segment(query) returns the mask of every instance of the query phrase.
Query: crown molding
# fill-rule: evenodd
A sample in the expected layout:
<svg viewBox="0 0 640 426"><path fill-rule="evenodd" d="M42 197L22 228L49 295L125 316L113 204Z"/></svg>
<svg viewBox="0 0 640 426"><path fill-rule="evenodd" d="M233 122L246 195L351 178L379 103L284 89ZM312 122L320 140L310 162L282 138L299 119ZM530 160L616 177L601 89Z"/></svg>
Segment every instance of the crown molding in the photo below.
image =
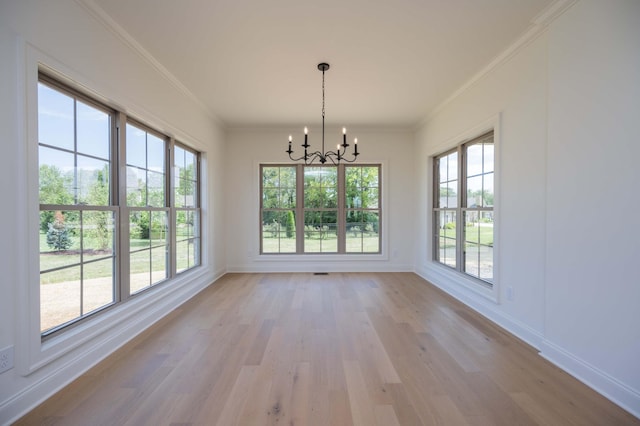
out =
<svg viewBox="0 0 640 426"><path fill-rule="evenodd" d="M120 25L108 14L92 0L75 0L87 13L95 19L113 34L133 52L146 62L157 72L175 88L195 104L210 118L221 127L225 127L225 125L210 108L206 106L203 102L149 52L138 42Z"/></svg>
<svg viewBox="0 0 640 426"><path fill-rule="evenodd" d="M482 69L467 81L436 107L422 120L416 125L416 130L420 129L430 121L444 109L449 104L468 89L497 67L505 63L522 50L546 31L550 24L575 4L579 0L557 0L551 4L530 21L530 24L526 31Z"/></svg>

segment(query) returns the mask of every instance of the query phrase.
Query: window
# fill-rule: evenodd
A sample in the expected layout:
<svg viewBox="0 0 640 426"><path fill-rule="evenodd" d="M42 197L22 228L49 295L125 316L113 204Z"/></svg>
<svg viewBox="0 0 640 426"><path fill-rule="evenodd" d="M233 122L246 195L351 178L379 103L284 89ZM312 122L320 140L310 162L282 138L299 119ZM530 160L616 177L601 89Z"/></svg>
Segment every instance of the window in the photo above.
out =
<svg viewBox="0 0 640 426"><path fill-rule="evenodd" d="M310 254L381 253L380 224L380 165L305 166L301 165L261 165L261 236L261 254L305 253Z"/></svg>
<svg viewBox="0 0 640 426"><path fill-rule="evenodd" d="M168 278L168 213L166 190L166 175L165 140L160 136L150 132L145 128L126 123L126 202L129 213L129 287L132 294Z"/></svg>
<svg viewBox="0 0 640 426"><path fill-rule="evenodd" d="M199 158L198 153L184 146L176 145L174 151L174 189L175 211L176 257L176 268L178 273L182 272L200 264L200 251L201 241L200 230L199 169Z"/></svg>
<svg viewBox="0 0 640 426"><path fill-rule="evenodd" d="M173 277L176 273L200 265L199 206L199 158L198 153L178 144L170 138L132 121L123 114L97 102L41 73L38 84L38 138L40 222L39 226L40 268L40 332L46 336L112 305L123 302L133 294ZM124 124L124 136L118 139L119 125ZM168 168L169 158L174 158L174 169Z"/></svg>
<svg viewBox="0 0 640 426"><path fill-rule="evenodd" d="M493 281L493 259L494 223L493 208L494 186L494 150L493 131L434 158L434 195L433 199L434 241L434 260L459 271L481 280L491 285Z"/></svg>

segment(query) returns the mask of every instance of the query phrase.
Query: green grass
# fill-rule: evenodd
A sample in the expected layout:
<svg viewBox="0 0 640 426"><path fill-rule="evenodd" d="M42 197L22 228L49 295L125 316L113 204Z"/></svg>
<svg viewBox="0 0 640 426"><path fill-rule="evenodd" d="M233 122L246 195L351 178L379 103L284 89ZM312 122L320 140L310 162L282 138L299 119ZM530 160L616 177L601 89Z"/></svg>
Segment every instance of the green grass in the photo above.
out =
<svg viewBox="0 0 640 426"><path fill-rule="evenodd" d="M366 236L362 239L349 236L346 241L346 245L347 253L376 253L379 249L379 240L377 235ZM263 240L263 253L295 253L296 247L296 238L283 238L279 239L264 235ZM331 238L321 240L316 238L305 238L305 252L310 253L320 253L321 248L323 252L337 252L337 240L334 233Z"/></svg>
<svg viewBox="0 0 640 426"><path fill-rule="evenodd" d="M488 226L484 224L471 224L466 227L465 234L466 242L471 243L480 244L492 247L494 242L494 230L493 226ZM441 229L441 237L450 238L453 242L456 238L456 228L451 226L449 228Z"/></svg>
<svg viewBox="0 0 640 426"><path fill-rule="evenodd" d="M67 281L78 281L80 277L80 266L70 266L81 262L81 258L78 245L74 244L68 251L58 252L49 249L46 243L46 235L41 232L40 239L40 271L68 266L69 267L41 275L41 284L57 283ZM82 259L84 263L83 278L88 279L107 277L111 277L113 273L113 257L110 251L98 252L87 252L83 254ZM149 272L149 261L154 267L154 271L164 270L166 264L165 259L165 251L161 249L156 249L139 252L130 256L130 274ZM179 241L176 246L177 254L177 271L179 272L193 266L194 262L193 255L194 247L186 241ZM149 247L150 240L135 239L130 242L131 251ZM164 240L152 240L151 245L162 245ZM96 259L96 262L86 263Z"/></svg>

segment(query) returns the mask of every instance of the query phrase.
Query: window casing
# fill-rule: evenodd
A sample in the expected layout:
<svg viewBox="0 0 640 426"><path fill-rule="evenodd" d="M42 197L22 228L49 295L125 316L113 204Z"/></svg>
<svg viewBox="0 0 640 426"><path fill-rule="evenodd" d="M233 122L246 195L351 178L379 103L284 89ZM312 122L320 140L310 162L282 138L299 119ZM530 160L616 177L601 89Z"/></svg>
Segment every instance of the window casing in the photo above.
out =
<svg viewBox="0 0 640 426"><path fill-rule="evenodd" d="M199 205L199 154L179 144L172 139L141 124L40 72L38 82L38 141L40 220L39 232L40 260L40 329L43 336L49 336L95 313L125 301L134 294L173 277L178 273L200 264ZM182 155L182 165L168 166L176 155ZM192 165L185 166L187 153ZM177 194L183 197L176 207Z"/></svg>
<svg viewBox="0 0 640 426"><path fill-rule="evenodd" d="M261 186L260 213L260 254L381 254L381 168L380 164L368 165L340 165L336 166L270 165L260 165Z"/></svg>
<svg viewBox="0 0 640 426"><path fill-rule="evenodd" d="M494 211L493 207L494 191L494 132L489 132L440 155L434 158L433 218L434 240L433 257L435 261L480 280L491 286L493 282Z"/></svg>

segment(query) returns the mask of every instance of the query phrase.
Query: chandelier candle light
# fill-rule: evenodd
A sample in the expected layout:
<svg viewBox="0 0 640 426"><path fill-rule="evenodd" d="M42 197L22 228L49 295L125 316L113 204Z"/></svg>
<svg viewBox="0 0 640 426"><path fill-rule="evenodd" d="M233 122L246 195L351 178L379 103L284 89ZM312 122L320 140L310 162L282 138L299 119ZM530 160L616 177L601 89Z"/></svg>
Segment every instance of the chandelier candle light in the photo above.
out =
<svg viewBox="0 0 640 426"><path fill-rule="evenodd" d="M337 151L325 151L325 73L330 67L328 63L319 63L318 68L322 73L322 151L308 152L309 145L308 142L308 130L306 126L304 129L304 144L300 145L304 148L304 155L298 158L291 157L293 153L292 146L293 137L289 135L289 143L287 152L292 161L297 161L304 160L305 165L309 165L317 161L324 165L328 160L336 166L341 161L354 162L359 154L357 143L357 138L354 139L353 159L344 158L348 147L350 146L347 142L346 128L343 127L343 140L342 144L337 144Z"/></svg>

